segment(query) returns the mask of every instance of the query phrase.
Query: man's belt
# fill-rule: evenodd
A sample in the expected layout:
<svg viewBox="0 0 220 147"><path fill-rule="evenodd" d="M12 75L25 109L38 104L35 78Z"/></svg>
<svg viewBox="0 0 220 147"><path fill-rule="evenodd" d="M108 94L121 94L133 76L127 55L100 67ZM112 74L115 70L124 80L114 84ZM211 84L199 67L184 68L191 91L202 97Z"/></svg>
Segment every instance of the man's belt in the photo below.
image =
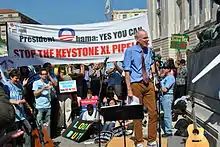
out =
<svg viewBox="0 0 220 147"><path fill-rule="evenodd" d="M151 79L146 80L148 81L141 80L140 83L146 86L147 87L148 87L150 82L152 82Z"/></svg>
<svg viewBox="0 0 220 147"><path fill-rule="evenodd" d="M131 82L134 83L140 83L146 86L147 87L148 87L150 82L152 82L151 79L148 79L146 83L144 80L142 80L138 82Z"/></svg>

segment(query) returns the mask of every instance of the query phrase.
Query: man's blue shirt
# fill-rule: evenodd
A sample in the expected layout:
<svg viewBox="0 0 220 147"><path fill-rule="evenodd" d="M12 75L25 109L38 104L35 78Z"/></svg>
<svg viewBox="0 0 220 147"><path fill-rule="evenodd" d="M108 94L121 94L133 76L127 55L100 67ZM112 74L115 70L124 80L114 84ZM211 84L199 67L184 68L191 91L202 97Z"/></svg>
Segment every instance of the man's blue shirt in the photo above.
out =
<svg viewBox="0 0 220 147"><path fill-rule="evenodd" d="M136 82L141 82L139 81L143 80L142 71L142 48L140 46L136 45L135 45L131 47L126 49L124 56L124 70L130 72L130 77L131 83ZM153 58L152 49L148 47L144 49L144 57L145 61L146 71L149 77L150 77L150 72L151 66L154 62Z"/></svg>
<svg viewBox="0 0 220 147"><path fill-rule="evenodd" d="M38 96L35 97L36 107L37 109L46 108L51 108L51 102L50 104L51 98L51 91L49 89L45 89L47 90L42 91L42 93ZM44 81L44 83L41 79L36 81L33 84L32 90L35 91L37 91L43 88L44 87L49 86L49 84L48 80Z"/></svg>

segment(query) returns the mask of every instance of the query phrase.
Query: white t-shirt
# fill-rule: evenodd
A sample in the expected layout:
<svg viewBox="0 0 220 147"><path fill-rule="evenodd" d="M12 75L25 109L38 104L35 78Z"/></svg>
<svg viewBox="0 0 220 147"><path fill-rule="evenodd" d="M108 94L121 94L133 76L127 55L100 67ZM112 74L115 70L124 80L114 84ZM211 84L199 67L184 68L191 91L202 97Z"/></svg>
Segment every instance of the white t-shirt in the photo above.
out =
<svg viewBox="0 0 220 147"><path fill-rule="evenodd" d="M95 109L93 113L91 116L88 114L88 111L85 111L83 115L82 120L89 121L97 121L98 120L99 112L98 113ZM100 115L101 120L103 120L103 117Z"/></svg>

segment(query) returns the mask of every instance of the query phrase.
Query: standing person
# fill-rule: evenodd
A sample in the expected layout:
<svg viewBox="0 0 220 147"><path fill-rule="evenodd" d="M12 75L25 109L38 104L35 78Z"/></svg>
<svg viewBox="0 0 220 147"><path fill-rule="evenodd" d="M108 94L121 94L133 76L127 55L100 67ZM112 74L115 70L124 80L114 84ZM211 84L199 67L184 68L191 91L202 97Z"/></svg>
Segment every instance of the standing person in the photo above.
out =
<svg viewBox="0 0 220 147"><path fill-rule="evenodd" d="M106 72L108 75L108 86L112 86L114 88L116 95L120 98L121 98L122 90L122 74L123 70L122 66L122 62L116 61L112 62L107 63Z"/></svg>
<svg viewBox="0 0 220 147"><path fill-rule="evenodd" d="M26 118L24 109L24 105L26 102L24 98L24 94L23 85L24 87L27 83L27 79L24 79L22 85L19 81L20 76L20 72L16 69L14 69L10 71L9 75L10 81L6 83L4 87L5 93L9 96L9 100L11 104L13 104L15 111L16 116L15 119L15 125L11 128L13 132L13 130L17 130L21 129L25 130L24 139L25 137L25 142L24 146L27 147L31 147L31 132L32 130L30 125ZM15 140L13 140L13 146L17 146L17 139Z"/></svg>
<svg viewBox="0 0 220 147"><path fill-rule="evenodd" d="M68 65L68 69L67 72L71 77L74 80L76 80L77 92L77 96L81 97L82 99L86 98L87 90L87 86L85 78L84 80L85 74L85 65L83 64L75 64L73 65Z"/></svg>
<svg viewBox="0 0 220 147"><path fill-rule="evenodd" d="M57 92L56 94L57 86L58 84L56 75L54 73L53 65L51 63L47 62L48 63L43 64L43 69L44 67L47 71L48 72L47 81L51 81L50 82L52 85L52 90L50 91L55 91L55 92L50 94L51 96L51 111L54 113L51 113L51 120L53 120L50 125L52 129L51 128L51 133L54 138L55 131L54 133L54 130L56 130L57 123L56 119L57 121L57 114L58 116L57 112L59 111L56 111L59 104L57 98Z"/></svg>
<svg viewBox="0 0 220 147"><path fill-rule="evenodd" d="M57 86L57 78L55 74L54 73L53 68L51 64L52 63L48 63L48 62L44 64L43 67L44 68L47 70L48 74L47 78L48 78L49 81L52 81L50 82L54 85L52 86Z"/></svg>
<svg viewBox="0 0 220 147"><path fill-rule="evenodd" d="M148 34L145 30L138 30L135 37L137 43L133 46L127 49L126 49L124 57L124 64L125 78L127 86L128 97L132 99L133 95L139 98L141 104L145 104L144 105L147 109L149 114L148 133L148 142L147 146L150 147L156 147L157 145L156 139L157 133L157 117L158 119L156 104L156 100L155 91L153 83L149 80L150 75L150 71L152 68L152 74L155 75L154 61L152 59L152 52L151 48L148 47L148 43L149 39ZM137 147L143 147L143 145L142 121L140 120L134 120L134 127L135 131L136 143Z"/></svg>
<svg viewBox="0 0 220 147"><path fill-rule="evenodd" d="M171 68L171 72L174 76L176 79L177 73L177 69L175 65L174 60L173 58L169 58L167 61L167 62Z"/></svg>
<svg viewBox="0 0 220 147"><path fill-rule="evenodd" d="M165 76L161 82L161 86L163 94L164 95L160 97L161 101L162 110L164 111L164 118L162 124L162 128L164 132L165 133L161 136L163 137L167 137L172 136L172 110L171 110L173 99L173 94L175 83L175 78L173 74L171 72L172 68L173 67L168 64L164 64L164 68L163 66Z"/></svg>
<svg viewBox="0 0 220 147"><path fill-rule="evenodd" d="M40 71L40 75L41 79L38 80L33 83L33 87L32 89L34 93L35 98L36 106L35 106L37 110L37 120L40 124L43 127L47 127L47 133L50 137L50 131L51 113L51 95L54 95L52 94L56 92L52 90L53 86L52 84L48 79L48 73L47 69L43 68ZM45 113L45 118L44 116Z"/></svg>
<svg viewBox="0 0 220 147"><path fill-rule="evenodd" d="M89 76L91 79L91 84L90 82L91 89L93 94L99 96L99 93L101 82L102 71L100 67L100 63L94 63L92 67L90 68L89 72Z"/></svg>
<svg viewBox="0 0 220 147"><path fill-rule="evenodd" d="M177 70L176 86L175 99L181 98L182 96L186 95L186 85L187 73L187 69L185 65L185 61L186 60L182 59L180 60L180 64Z"/></svg>
<svg viewBox="0 0 220 147"><path fill-rule="evenodd" d="M71 118L71 114L72 110L71 106L72 102L72 93L60 93L59 89L58 91L58 95L59 107L58 124L57 125L60 132L61 130L61 132L69 126L72 122L70 118ZM64 66L60 66L58 69L58 81L69 81L73 79L67 74ZM58 84L59 86L59 83Z"/></svg>

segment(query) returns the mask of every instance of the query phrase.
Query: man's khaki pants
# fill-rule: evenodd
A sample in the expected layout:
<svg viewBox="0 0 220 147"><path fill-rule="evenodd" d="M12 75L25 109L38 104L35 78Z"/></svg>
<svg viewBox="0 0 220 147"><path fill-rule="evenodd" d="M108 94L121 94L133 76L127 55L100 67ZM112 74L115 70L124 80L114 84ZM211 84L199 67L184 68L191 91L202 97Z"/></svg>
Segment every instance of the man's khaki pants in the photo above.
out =
<svg viewBox="0 0 220 147"><path fill-rule="evenodd" d="M131 85L132 91L134 96L138 97L140 99L140 103L144 105L147 109L149 115L148 132L148 142L151 142L156 141L157 131L157 123L158 117L156 103L156 98L154 86L150 81L148 85L141 83L132 83ZM136 143L139 143L143 142L142 124L142 120L134 120L134 127L135 131Z"/></svg>

